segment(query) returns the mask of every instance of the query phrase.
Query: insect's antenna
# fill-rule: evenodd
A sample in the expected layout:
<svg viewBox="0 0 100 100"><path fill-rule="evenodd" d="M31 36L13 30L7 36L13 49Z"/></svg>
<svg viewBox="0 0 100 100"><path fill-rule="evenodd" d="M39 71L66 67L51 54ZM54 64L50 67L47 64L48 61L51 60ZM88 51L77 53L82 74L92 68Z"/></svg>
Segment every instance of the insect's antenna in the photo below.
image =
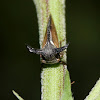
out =
<svg viewBox="0 0 100 100"><path fill-rule="evenodd" d="M28 48L30 52L37 54L39 54L39 55L43 53L41 49L35 49L28 45L27 44L27 48Z"/></svg>
<svg viewBox="0 0 100 100"><path fill-rule="evenodd" d="M47 26L47 42L50 42L51 36L50 29L51 31L51 16L50 14Z"/></svg>
<svg viewBox="0 0 100 100"><path fill-rule="evenodd" d="M55 48L55 53L59 53L68 48L69 44L68 42L66 45L60 48Z"/></svg>

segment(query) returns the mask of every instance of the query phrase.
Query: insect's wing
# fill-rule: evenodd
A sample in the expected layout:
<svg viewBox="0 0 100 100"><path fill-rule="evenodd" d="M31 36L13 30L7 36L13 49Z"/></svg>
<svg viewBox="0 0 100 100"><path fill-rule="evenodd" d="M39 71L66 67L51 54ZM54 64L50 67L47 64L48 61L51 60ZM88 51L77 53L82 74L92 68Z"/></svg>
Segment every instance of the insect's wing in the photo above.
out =
<svg viewBox="0 0 100 100"><path fill-rule="evenodd" d="M50 14L49 20L48 21L51 21L50 24L51 22L50 29L52 37L51 35L52 38L52 41L57 48L59 47L58 37L57 36L57 32L52 18ZM44 47L47 41L47 28L46 31L42 45L42 49ZM48 23L49 23L50 22L48 22Z"/></svg>
<svg viewBox="0 0 100 100"><path fill-rule="evenodd" d="M58 38L56 29L54 23L53 19L52 18L51 16L51 28L52 40L55 46L58 48L59 46Z"/></svg>
<svg viewBox="0 0 100 100"><path fill-rule="evenodd" d="M47 41L47 29L46 31L43 42L42 43L42 49L44 47Z"/></svg>

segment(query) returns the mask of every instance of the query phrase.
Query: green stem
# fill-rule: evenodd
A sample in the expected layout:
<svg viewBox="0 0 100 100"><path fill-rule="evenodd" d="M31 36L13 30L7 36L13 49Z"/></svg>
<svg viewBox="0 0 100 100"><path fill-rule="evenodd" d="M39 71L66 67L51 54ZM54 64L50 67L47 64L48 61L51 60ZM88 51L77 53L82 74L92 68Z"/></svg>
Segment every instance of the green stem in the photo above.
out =
<svg viewBox="0 0 100 100"><path fill-rule="evenodd" d="M71 88L71 85L69 75L67 68L67 66L65 66L62 64L57 64L53 65L45 65L42 70L41 75L41 92L42 92L41 96L41 100L61 100L62 97L62 100L72 100ZM42 48L42 44L44 37L47 25L47 22L50 15L52 16L56 29L58 37L59 42L62 41L63 41L61 46L66 45L66 39L65 22L65 0L34 0L34 4L35 2L38 17L39 29L40 48L41 46ZM65 62L66 62L66 54L65 52L62 60ZM66 84L65 80L69 81ZM66 97L67 95L67 98L64 99L64 97ZM69 77L64 77L67 75ZM67 99L70 98L71 98L71 99ZM67 88L66 86L67 84Z"/></svg>

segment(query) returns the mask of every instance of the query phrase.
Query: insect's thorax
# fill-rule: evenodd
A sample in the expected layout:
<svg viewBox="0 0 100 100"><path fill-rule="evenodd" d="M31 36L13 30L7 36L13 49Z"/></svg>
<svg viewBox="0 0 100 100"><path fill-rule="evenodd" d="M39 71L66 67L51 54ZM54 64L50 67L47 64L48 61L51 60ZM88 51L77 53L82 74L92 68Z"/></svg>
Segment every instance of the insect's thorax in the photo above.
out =
<svg viewBox="0 0 100 100"><path fill-rule="evenodd" d="M54 63L59 61L57 61L59 58L59 56L57 57L58 54L55 54L55 50L53 50L57 47L51 42L47 42L44 48L43 49L44 54L41 56L43 56L43 60L45 60L47 64L48 63Z"/></svg>

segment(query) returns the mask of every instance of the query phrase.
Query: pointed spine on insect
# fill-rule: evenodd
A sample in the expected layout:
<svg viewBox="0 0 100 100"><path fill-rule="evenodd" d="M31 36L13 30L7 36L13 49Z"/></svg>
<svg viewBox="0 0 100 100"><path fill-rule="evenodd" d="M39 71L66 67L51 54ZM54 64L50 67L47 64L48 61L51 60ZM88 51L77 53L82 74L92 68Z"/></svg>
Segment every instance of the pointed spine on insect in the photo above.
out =
<svg viewBox="0 0 100 100"><path fill-rule="evenodd" d="M27 44L27 48L28 48L30 52L40 55L41 59L41 62L47 64L52 64L59 63L61 60L60 56L61 58L61 52L68 48L69 43L62 47L59 47L59 44L56 30L53 20L51 16L52 15L50 15L47 26L46 33L44 39L42 43L42 48L40 49L35 49L28 45Z"/></svg>

